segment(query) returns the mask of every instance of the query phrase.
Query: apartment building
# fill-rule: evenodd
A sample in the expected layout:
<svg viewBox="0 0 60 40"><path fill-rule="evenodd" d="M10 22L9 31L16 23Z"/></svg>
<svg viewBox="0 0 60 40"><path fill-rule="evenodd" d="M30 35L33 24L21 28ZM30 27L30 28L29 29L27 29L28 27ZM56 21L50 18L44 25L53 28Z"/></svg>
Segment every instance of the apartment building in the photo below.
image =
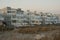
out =
<svg viewBox="0 0 60 40"><path fill-rule="evenodd" d="M16 9L9 7L5 7L7 8L3 8L2 11L4 16L4 20L7 24L8 27L9 25L10 29L12 25L13 25L15 24L11 21L15 21L13 20L16 18L12 17L16 15Z"/></svg>
<svg viewBox="0 0 60 40"><path fill-rule="evenodd" d="M31 26L39 25L42 24L42 19L41 15L36 13L36 11L32 12L28 10L27 9L28 20L28 24Z"/></svg>
<svg viewBox="0 0 60 40"><path fill-rule="evenodd" d="M44 18L44 24L54 24L58 23L58 19L59 20L57 16L55 14L49 13L45 13L44 16L43 20Z"/></svg>
<svg viewBox="0 0 60 40"><path fill-rule="evenodd" d="M4 16L4 19L2 16L0 19L3 20L7 23L8 27L9 26L13 25L17 27L22 26L32 26L39 25L44 24L42 25L49 24L57 24L59 22L59 18L55 15L51 13L41 13L43 12L37 13L36 11L32 12L28 10L27 11L27 12L24 11L19 8L17 9L9 7L7 7L2 9L1 8L0 14L5 15ZM0 15L0 16L1 16L2 15ZM2 18L3 19L1 19L1 18Z"/></svg>
<svg viewBox="0 0 60 40"><path fill-rule="evenodd" d="M16 26L27 26L28 24L27 15L23 10L19 9L17 9L16 18L17 19L16 22Z"/></svg>
<svg viewBox="0 0 60 40"><path fill-rule="evenodd" d="M60 22L60 14L54 14L57 16L58 22L59 24Z"/></svg>
<svg viewBox="0 0 60 40"><path fill-rule="evenodd" d="M38 14L32 14L31 17L31 21L30 21L32 25L39 25L43 23L41 23L42 21L42 17Z"/></svg>

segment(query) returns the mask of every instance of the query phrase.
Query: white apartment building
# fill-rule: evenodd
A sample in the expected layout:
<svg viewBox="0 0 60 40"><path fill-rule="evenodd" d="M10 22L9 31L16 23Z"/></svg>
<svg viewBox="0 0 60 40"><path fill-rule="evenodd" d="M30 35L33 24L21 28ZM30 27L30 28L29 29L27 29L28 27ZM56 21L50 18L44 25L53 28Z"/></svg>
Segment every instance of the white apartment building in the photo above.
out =
<svg viewBox="0 0 60 40"><path fill-rule="evenodd" d="M27 14L23 11L21 9L17 9L16 18L17 19L16 22L16 26L19 26L17 27L22 26L27 26L28 25Z"/></svg>
<svg viewBox="0 0 60 40"><path fill-rule="evenodd" d="M49 13L46 13L44 18L45 22L45 24L54 24L58 23L58 19L59 21L58 17L53 14Z"/></svg>
<svg viewBox="0 0 60 40"><path fill-rule="evenodd" d="M19 8L17 9L9 7L5 7L7 8L3 8L0 13L3 13L4 17L4 18L0 15L1 16L0 19L1 20L3 20L7 22L8 26L13 25L17 27L22 26L31 26L44 24L57 24L59 22L59 18L55 15L50 13L42 13L42 12L37 14L36 11L34 12L29 11L29 10L26 12L22 10Z"/></svg>
<svg viewBox="0 0 60 40"><path fill-rule="evenodd" d="M33 26L36 25L40 25L42 21L42 19L40 15L34 12L35 13L28 11L27 16L28 14L28 17L29 25Z"/></svg>
<svg viewBox="0 0 60 40"><path fill-rule="evenodd" d="M11 25L15 25L16 22L15 23L13 21L15 21L17 19L15 18L16 16L15 15L16 15L16 9L9 7L4 8L2 10L3 11L3 15L4 15L4 20L7 23L7 25L11 27ZM14 17L15 16L15 17Z"/></svg>
<svg viewBox="0 0 60 40"><path fill-rule="evenodd" d="M53 19L52 16L54 16L48 13L46 13L45 16L45 24L52 24Z"/></svg>
<svg viewBox="0 0 60 40"><path fill-rule="evenodd" d="M31 17L31 24L34 25L39 25L43 23L41 23L42 21L42 17L38 14L32 14Z"/></svg>
<svg viewBox="0 0 60 40"><path fill-rule="evenodd" d="M60 22L60 14L54 14L57 16L58 22L59 24Z"/></svg>

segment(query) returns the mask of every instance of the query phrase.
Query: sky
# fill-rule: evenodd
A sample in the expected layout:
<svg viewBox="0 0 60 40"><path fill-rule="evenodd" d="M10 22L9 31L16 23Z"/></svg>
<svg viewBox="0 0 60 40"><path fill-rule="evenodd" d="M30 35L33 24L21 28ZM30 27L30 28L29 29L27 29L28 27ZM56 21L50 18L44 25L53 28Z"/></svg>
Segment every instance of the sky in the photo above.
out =
<svg viewBox="0 0 60 40"><path fill-rule="evenodd" d="M39 12L46 12L57 13L55 14L60 13L60 0L0 0L0 9L8 6L8 7L17 8L21 8L23 10L28 10L35 11L35 10Z"/></svg>

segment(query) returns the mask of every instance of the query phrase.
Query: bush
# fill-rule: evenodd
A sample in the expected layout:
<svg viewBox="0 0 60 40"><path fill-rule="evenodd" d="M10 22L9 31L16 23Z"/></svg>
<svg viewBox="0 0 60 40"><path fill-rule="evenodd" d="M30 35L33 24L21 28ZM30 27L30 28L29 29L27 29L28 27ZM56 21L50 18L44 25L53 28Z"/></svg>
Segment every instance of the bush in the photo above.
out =
<svg viewBox="0 0 60 40"><path fill-rule="evenodd" d="M14 29L15 28L9 28L5 26L1 25L0 26L0 31L10 31Z"/></svg>

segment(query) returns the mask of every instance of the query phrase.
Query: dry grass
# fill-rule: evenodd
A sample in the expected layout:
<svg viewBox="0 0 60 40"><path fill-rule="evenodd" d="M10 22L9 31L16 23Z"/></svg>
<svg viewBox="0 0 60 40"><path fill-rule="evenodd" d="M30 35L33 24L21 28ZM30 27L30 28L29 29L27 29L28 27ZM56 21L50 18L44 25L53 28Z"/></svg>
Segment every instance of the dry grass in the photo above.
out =
<svg viewBox="0 0 60 40"><path fill-rule="evenodd" d="M58 27L48 26L50 27L46 26L47 27L44 26L42 27L31 27L19 28L18 32L21 33L35 33L44 32L56 30L60 29L60 27L56 26Z"/></svg>
<svg viewBox="0 0 60 40"><path fill-rule="evenodd" d="M60 30L59 32L55 31L56 32L51 32L46 35L44 36L46 37L43 37L39 40L60 40Z"/></svg>
<svg viewBox="0 0 60 40"><path fill-rule="evenodd" d="M14 29L15 28L8 28L2 25L0 25L0 31L10 31Z"/></svg>
<svg viewBox="0 0 60 40"><path fill-rule="evenodd" d="M48 27L48 26L42 26L42 27L38 27L36 26L36 27L25 27L25 28L18 28L18 30L8 31L8 32L6 32L0 35L0 40L37 40L36 38L33 37L36 37L36 35L39 35L34 33L39 33L40 36L41 36L41 34L40 34L42 32L42 35L44 35L45 36L38 39L38 40L60 40L60 27L57 26L55 27L55 26L50 26ZM30 34L30 33L33 33L33 34ZM45 35L44 33L46 33ZM20 32L18 33L18 32ZM27 33L29 33L27 34ZM49 32L48 31L49 31ZM40 33L39 33L40 32ZM22 34L21 33L22 33ZM24 33L24 34L23 33Z"/></svg>

